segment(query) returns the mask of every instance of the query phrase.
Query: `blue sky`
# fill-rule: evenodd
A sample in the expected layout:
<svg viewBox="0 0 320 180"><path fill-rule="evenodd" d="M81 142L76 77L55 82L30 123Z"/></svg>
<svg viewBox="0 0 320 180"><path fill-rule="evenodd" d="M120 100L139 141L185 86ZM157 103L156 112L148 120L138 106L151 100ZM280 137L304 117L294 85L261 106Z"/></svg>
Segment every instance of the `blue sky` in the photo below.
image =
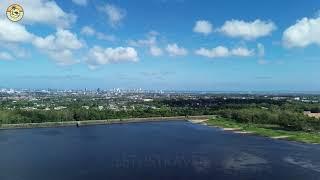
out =
<svg viewBox="0 0 320 180"><path fill-rule="evenodd" d="M142 0L138 1L124 0L112 1L86 0L0 0L0 43L0 87L29 88L57 88L61 89L96 88L132 88L185 90L246 91L272 91L276 90L305 91L320 91L319 55L320 37L320 1L316 0L259 1L241 0L204 0L200 1L182 0ZM6 18L5 9L12 3L21 4L25 11L24 18L18 22L11 22Z"/></svg>

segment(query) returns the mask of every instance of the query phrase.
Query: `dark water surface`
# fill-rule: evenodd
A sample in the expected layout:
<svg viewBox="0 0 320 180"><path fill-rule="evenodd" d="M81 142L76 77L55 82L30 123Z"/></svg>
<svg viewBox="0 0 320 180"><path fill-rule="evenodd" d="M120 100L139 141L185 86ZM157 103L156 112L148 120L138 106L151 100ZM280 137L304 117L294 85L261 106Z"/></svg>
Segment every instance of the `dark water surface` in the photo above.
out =
<svg viewBox="0 0 320 180"><path fill-rule="evenodd" d="M161 180L168 179L180 180L197 179L249 180L264 179L316 180L320 179L320 146L276 140L261 137L235 134L200 125L176 121L178 122L157 122L90 126L78 128L74 127L35 129L5 130L0 131L0 180L90 180L129 179L140 180L145 179L152 180L157 179Z"/></svg>

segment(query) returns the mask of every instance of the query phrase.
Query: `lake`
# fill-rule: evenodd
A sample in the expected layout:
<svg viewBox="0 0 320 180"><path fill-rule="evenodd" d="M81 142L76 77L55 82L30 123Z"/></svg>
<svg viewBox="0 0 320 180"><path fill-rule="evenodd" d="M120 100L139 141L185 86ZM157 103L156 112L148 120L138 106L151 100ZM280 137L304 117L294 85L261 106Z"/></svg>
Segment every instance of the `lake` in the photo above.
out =
<svg viewBox="0 0 320 180"><path fill-rule="evenodd" d="M74 180L129 179L137 180L146 179L172 179L177 180L200 179L248 180L265 179L316 180L320 179L320 146L272 139L250 135L241 135L223 131L219 129L182 121L175 121L171 122L161 122L137 123L75 127L27 129L0 130L0 180Z"/></svg>

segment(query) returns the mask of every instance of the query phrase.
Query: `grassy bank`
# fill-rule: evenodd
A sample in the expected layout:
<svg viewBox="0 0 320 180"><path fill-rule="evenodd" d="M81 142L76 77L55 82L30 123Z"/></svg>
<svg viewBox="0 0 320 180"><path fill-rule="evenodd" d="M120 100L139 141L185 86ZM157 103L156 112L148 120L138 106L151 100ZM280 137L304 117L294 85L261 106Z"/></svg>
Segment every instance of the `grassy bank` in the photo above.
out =
<svg viewBox="0 0 320 180"><path fill-rule="evenodd" d="M315 143L319 144L320 142L320 133L313 132L293 131L288 130L281 128L280 127L276 125L256 124L239 123L234 121L230 119L220 118L212 118L205 123L210 126L214 126L224 128L232 128L239 129L238 132L246 132L253 133L259 135L273 138L278 139L284 139L308 143Z"/></svg>

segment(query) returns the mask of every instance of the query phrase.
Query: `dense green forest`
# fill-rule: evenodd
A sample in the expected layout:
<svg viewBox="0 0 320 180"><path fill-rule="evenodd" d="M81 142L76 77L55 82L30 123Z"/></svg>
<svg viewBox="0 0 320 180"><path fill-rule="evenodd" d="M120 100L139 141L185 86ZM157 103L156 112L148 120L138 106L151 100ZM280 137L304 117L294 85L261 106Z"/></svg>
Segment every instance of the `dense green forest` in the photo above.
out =
<svg viewBox="0 0 320 180"><path fill-rule="evenodd" d="M73 102L69 104L62 104L67 106L67 109L55 110L45 110L41 109L33 110L9 109L0 108L0 124L27 123L51 122L74 121L91 120L114 119L141 117L159 117L197 115L219 115L226 118L232 119L238 122L247 123L270 124L274 124L292 130L315 131L320 131L320 120L315 118L309 117L303 114L303 111L320 112L320 105L316 103L290 102L284 101L275 101L267 99L248 99L244 100L240 99L197 99L193 100L177 99L171 100L159 100L151 102L147 102L137 105L135 109L122 110L116 110L104 109L100 110L96 108L91 108L98 106L100 103L90 104L91 109L85 109L81 106L86 105L86 101Z"/></svg>
<svg viewBox="0 0 320 180"><path fill-rule="evenodd" d="M38 110L27 111L25 110L0 110L0 122L4 124L21 123L34 123L52 121L52 122L63 121L73 121L92 120L115 119L127 118L158 117L180 116L191 115L202 115L206 114L208 115L213 113L213 111L210 112L205 110L200 110L184 108L175 108L167 109L169 108L157 109L157 110L149 108L146 109L121 111L106 110L102 110L90 109L90 110L79 108L81 109L48 110L50 111Z"/></svg>

